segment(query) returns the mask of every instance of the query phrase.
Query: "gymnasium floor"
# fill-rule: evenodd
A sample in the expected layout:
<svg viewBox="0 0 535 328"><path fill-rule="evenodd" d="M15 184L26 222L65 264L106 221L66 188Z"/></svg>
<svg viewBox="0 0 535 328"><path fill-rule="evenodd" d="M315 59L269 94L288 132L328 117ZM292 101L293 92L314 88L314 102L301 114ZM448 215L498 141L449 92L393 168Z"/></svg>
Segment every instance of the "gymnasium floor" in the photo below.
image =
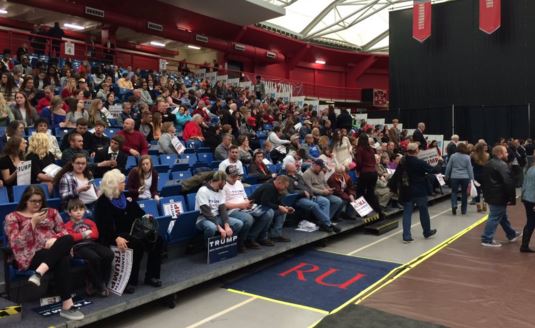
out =
<svg viewBox="0 0 535 328"><path fill-rule="evenodd" d="M322 319L326 314L310 310L248 296L232 293L223 288L224 283L233 277L227 277L178 294L176 308L169 309L155 302L98 322L90 327L185 327L189 328L204 327L310 327ZM401 241L401 229L394 230L381 236L353 233L329 241L326 246L317 249L326 252L393 262L404 264L421 255L472 225L484 216L480 213L476 213L475 206L470 206L467 216L451 216L450 200L444 200L430 207L433 228L438 230L437 236L426 241L422 235L417 212L413 213L413 243L404 245ZM523 222L523 217L515 222ZM374 300L372 295L369 300Z"/></svg>

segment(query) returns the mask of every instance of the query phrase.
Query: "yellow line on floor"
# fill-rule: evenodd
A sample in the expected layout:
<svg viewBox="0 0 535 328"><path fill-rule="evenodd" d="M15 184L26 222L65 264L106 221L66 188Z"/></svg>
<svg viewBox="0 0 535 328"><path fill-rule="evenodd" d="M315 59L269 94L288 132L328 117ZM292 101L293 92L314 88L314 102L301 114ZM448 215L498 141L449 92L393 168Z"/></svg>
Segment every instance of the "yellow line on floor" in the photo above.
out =
<svg viewBox="0 0 535 328"><path fill-rule="evenodd" d="M401 267L397 269L400 272L395 275L388 281L382 285L366 294L362 293L359 294L364 295L358 299L354 304L358 304L378 291L385 287L417 266L455 241L473 229L487 220L488 215L486 215L468 227L462 230L458 233L447 239L433 248L410 261ZM388 275L384 277L384 278L388 278ZM392 271L397 271L395 269Z"/></svg>
<svg viewBox="0 0 535 328"><path fill-rule="evenodd" d="M289 306L300 309L306 310L323 314L329 314L329 312L324 310L319 309L294 303L282 301L275 299L262 296L233 289L226 289L230 292L248 296L280 304Z"/></svg>

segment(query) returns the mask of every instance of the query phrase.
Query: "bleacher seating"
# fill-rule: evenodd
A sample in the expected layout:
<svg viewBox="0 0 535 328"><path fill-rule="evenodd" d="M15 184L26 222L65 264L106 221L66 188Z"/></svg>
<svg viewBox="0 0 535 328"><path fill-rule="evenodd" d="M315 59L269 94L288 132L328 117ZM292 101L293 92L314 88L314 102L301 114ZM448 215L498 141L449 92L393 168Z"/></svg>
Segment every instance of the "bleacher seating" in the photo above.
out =
<svg viewBox="0 0 535 328"><path fill-rule="evenodd" d="M138 200L138 203L141 208L148 214L150 214L156 217L160 216L158 209L158 202L155 200L151 199L148 199L144 200Z"/></svg>
<svg viewBox="0 0 535 328"><path fill-rule="evenodd" d="M188 210L191 211L195 210L195 203L196 193L189 193L191 194L187 194L186 199L188 207Z"/></svg>

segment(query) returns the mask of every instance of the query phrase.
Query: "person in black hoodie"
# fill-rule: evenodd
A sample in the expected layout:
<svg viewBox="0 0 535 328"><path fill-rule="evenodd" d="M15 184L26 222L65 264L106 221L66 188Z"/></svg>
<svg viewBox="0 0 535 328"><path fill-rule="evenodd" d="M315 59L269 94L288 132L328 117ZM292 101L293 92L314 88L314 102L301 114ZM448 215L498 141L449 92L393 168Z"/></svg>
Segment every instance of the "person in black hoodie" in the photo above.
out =
<svg viewBox="0 0 535 328"><path fill-rule="evenodd" d="M336 119L336 128L339 129L346 129L347 132L351 131L352 127L352 118L347 109L342 109L340 114Z"/></svg>

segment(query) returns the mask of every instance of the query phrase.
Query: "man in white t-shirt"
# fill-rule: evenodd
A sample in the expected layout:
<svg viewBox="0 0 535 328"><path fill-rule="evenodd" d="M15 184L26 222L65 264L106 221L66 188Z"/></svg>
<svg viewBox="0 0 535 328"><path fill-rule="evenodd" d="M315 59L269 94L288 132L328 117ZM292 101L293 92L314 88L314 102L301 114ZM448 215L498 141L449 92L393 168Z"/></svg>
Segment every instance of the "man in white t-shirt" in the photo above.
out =
<svg viewBox="0 0 535 328"><path fill-rule="evenodd" d="M239 233L243 225L242 221L228 216L225 204L225 196L222 189L226 182L226 173L219 171L213 174L213 178L205 185L200 188L196 195L195 209L200 211L200 216L197 218L196 227L204 233L205 245L209 238L215 236L218 231L222 239L226 238Z"/></svg>
<svg viewBox="0 0 535 328"><path fill-rule="evenodd" d="M244 175L244 171L242 162L239 159L239 151L238 146L234 145L230 146L228 154L229 154L228 158L221 162L218 169L222 172L225 172L226 168L230 165L234 165L238 171L240 175Z"/></svg>
<svg viewBox="0 0 535 328"><path fill-rule="evenodd" d="M231 165L226 168L225 172L227 175L227 182L223 189L225 196L225 203L229 216L237 219L243 222L243 226L240 232L239 238L243 243L245 247L252 249L256 249L260 248L259 244L248 237L249 231L253 225L261 224L259 219L257 223L250 212L254 203L248 199L243 185L239 178L239 173L235 165ZM265 226L270 222L264 222Z"/></svg>

